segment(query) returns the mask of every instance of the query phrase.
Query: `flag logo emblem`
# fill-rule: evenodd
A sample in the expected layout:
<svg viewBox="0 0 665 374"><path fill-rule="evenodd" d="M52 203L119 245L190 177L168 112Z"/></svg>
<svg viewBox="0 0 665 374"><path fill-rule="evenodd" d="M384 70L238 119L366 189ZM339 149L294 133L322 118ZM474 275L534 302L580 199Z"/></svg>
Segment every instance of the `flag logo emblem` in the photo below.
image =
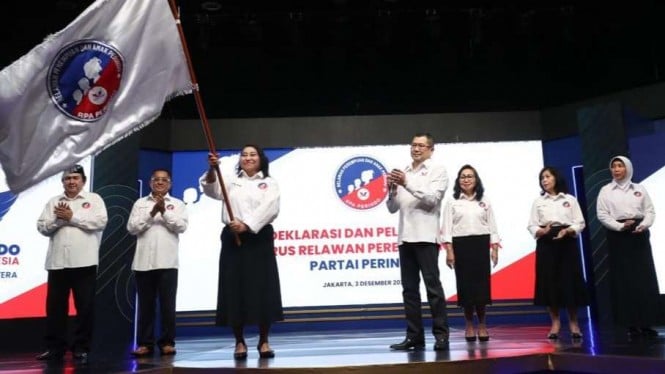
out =
<svg viewBox="0 0 665 374"><path fill-rule="evenodd" d="M120 87L124 64L123 58L119 51L110 45L94 40L81 40L76 42L68 44L59 51L51 63L47 76L47 87L49 95L56 106L62 113L73 119L85 122L94 122L101 118L107 110L109 103Z"/></svg>
<svg viewBox="0 0 665 374"><path fill-rule="evenodd" d="M364 210L372 208L380 204L387 197L386 169L380 162L372 158L364 156L354 157L344 162L337 172L335 178L335 187L338 197L343 203L352 208L360 210Z"/></svg>

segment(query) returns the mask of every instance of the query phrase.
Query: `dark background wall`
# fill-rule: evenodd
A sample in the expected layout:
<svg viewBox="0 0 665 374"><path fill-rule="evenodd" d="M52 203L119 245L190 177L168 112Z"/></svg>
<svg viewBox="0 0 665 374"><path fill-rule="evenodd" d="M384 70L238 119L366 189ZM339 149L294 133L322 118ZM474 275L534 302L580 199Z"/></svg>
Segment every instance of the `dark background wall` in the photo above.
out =
<svg viewBox="0 0 665 374"><path fill-rule="evenodd" d="M235 149L250 141L268 148L291 147L397 144L408 143L415 132L427 131L431 133L437 142L462 142L516 140L532 140L541 138L540 114L535 111L518 112L454 113L428 114L355 116L267 118L233 119L216 119L209 121L216 145L220 149ZM196 150L207 149L200 122L196 120L174 120L152 124L142 132L141 146L146 148L172 150Z"/></svg>
<svg viewBox="0 0 665 374"><path fill-rule="evenodd" d="M586 100L577 101L554 107L544 108L541 111L542 138L546 140L560 138L578 134L577 111L582 108L588 107L603 103L612 102L616 102L633 111L643 118L652 119L656 119L665 118L665 83L658 83L656 84L605 94L601 96L587 98Z"/></svg>
<svg viewBox="0 0 665 374"><path fill-rule="evenodd" d="M615 102L646 119L656 119L665 118L665 82L651 85L625 90L541 110L490 112L344 116L249 118L210 119L210 124L217 147L221 149L235 149L248 142L255 142L268 148L277 147L290 147L395 144L407 143L414 132L430 131L438 142L462 142L524 140L537 140L550 141L576 136L578 132L577 110L601 103ZM199 150L207 148L199 120L168 119L168 108L162 118L141 131L141 147L149 149L170 150ZM177 100L193 100L191 95ZM567 147L576 147L571 139Z"/></svg>

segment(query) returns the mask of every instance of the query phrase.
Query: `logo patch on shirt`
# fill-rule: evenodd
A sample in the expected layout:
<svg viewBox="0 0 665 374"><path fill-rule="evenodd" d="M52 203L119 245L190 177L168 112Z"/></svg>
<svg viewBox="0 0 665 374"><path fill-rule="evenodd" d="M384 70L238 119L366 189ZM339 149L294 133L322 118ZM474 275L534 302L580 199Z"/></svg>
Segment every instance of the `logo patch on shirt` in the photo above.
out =
<svg viewBox="0 0 665 374"><path fill-rule="evenodd" d="M385 199L388 194L386 179L387 170L380 162L372 158L364 156L356 156L344 162L339 168L335 176L335 188L339 199L345 204L353 209L364 210L372 208L380 204Z"/></svg>
<svg viewBox="0 0 665 374"><path fill-rule="evenodd" d="M478 204L481 208L486 209L486 204L484 202L480 201Z"/></svg>
<svg viewBox="0 0 665 374"><path fill-rule="evenodd" d="M92 205L88 202L84 202L83 204L82 202L82 207L85 209L89 209L91 206Z"/></svg>
<svg viewBox="0 0 665 374"><path fill-rule="evenodd" d="M641 192L639 191L635 191L634 194L634 196L638 197L638 198L642 196Z"/></svg>
<svg viewBox="0 0 665 374"><path fill-rule="evenodd" d="M174 210L174 208L175 208L173 204L168 204L166 207L167 210Z"/></svg>
<svg viewBox="0 0 665 374"><path fill-rule="evenodd" d="M47 88L49 96L60 112L73 119L85 122L93 122L99 120L107 110L112 98L119 89L124 67L123 58L118 50L107 44L94 40L81 40L69 44L61 49L51 63L47 76Z"/></svg>
<svg viewBox="0 0 665 374"><path fill-rule="evenodd" d="M268 187L267 183L263 182L262 182L258 184L258 188L262 190L266 190Z"/></svg>
<svg viewBox="0 0 665 374"><path fill-rule="evenodd" d="M572 205L567 201L564 201L562 205L566 208L568 208Z"/></svg>

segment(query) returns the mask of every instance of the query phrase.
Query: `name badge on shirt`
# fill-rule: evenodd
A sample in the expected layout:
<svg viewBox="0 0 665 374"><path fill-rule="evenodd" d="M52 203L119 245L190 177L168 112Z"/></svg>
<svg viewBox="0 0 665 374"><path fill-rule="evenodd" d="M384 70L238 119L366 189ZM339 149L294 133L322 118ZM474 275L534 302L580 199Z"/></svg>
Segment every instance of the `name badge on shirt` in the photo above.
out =
<svg viewBox="0 0 665 374"><path fill-rule="evenodd" d="M174 208L175 208L173 204L170 204L166 206L166 209L169 210L174 210Z"/></svg>
<svg viewBox="0 0 665 374"><path fill-rule="evenodd" d="M564 201L562 205L564 206L562 207L568 208L572 205L567 201Z"/></svg>
<svg viewBox="0 0 665 374"><path fill-rule="evenodd" d="M635 191L634 193L634 197L635 196L638 198L640 198L642 195L640 191Z"/></svg>
<svg viewBox="0 0 665 374"><path fill-rule="evenodd" d="M84 202L83 201L82 206L85 209L89 209L91 206L92 205L88 202Z"/></svg>
<svg viewBox="0 0 665 374"><path fill-rule="evenodd" d="M258 188L262 190L264 190L268 188L268 187L267 183L263 182L262 182L258 184Z"/></svg>

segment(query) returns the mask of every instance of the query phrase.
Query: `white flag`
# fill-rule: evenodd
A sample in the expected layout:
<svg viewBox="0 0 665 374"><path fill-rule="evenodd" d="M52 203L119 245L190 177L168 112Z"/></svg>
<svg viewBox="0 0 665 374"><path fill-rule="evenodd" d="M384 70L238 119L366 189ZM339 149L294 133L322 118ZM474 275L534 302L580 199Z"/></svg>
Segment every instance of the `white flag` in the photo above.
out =
<svg viewBox="0 0 665 374"><path fill-rule="evenodd" d="M59 172L86 156L100 151L132 132L150 123L158 117L165 102L175 96L192 92L192 86L184 53L175 21L167 0L97 0L64 29L51 36L24 56L0 72L0 159L8 185L14 193L24 190L43 179Z"/></svg>

